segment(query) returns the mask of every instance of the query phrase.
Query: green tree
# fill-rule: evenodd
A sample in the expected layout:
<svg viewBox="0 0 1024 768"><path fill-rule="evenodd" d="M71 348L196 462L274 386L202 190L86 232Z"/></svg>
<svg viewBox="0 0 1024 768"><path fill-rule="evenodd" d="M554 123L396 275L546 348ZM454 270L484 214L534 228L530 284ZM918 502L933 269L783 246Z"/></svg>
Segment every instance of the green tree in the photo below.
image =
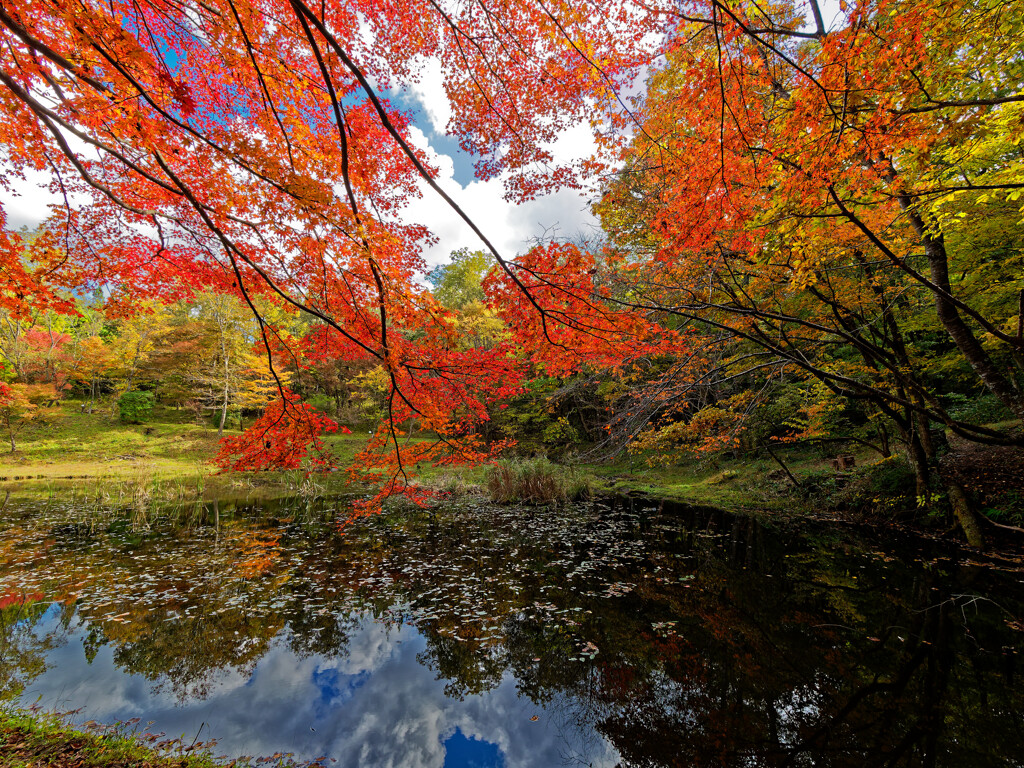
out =
<svg viewBox="0 0 1024 768"><path fill-rule="evenodd" d="M456 310L461 309L473 302L482 302L484 298L482 283L484 277L493 265L493 259L483 251L471 251L467 248L461 248L451 253L450 263L435 267L427 276L432 286L434 296L444 307Z"/></svg>
<svg viewBox="0 0 1024 768"><path fill-rule="evenodd" d="M151 415L155 398L151 392L132 391L122 394L117 403L121 422L132 424L139 424L145 422Z"/></svg>

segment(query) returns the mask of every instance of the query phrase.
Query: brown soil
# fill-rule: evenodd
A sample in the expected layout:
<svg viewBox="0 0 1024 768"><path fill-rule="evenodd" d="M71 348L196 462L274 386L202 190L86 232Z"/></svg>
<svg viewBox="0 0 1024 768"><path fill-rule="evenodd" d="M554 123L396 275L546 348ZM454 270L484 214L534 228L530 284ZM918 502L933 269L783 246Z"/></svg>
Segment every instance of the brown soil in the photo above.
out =
<svg viewBox="0 0 1024 768"><path fill-rule="evenodd" d="M989 446L953 438L950 442L950 452L940 459L940 468L944 476L959 483L969 495L972 501L982 509L995 508L1011 513L1019 510L1024 512L1024 447L1014 446Z"/></svg>

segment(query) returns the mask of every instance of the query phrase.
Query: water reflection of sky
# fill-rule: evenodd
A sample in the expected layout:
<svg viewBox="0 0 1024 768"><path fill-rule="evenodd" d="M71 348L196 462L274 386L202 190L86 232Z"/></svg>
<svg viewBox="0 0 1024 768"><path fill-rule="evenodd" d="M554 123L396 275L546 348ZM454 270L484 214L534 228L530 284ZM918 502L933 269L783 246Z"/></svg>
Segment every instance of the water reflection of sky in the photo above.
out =
<svg viewBox="0 0 1024 768"><path fill-rule="evenodd" d="M614 748L591 730L581 732L565 713L572 711L571 702L555 700L543 708L518 695L514 677L508 672L494 690L460 700L444 696L444 680L416 660L426 648L425 639L410 625L388 628L363 616L352 632L345 657L297 656L279 635L249 675L230 669L220 671L205 700L181 702L168 686L160 686L138 674L128 674L114 664L113 645L102 646L90 664L86 659L80 627L73 626L68 641L47 655L48 669L26 688L21 701L63 711L82 709L76 719L110 723L138 717L171 737L218 739L214 754L261 755L293 751L299 759L334 758L337 766L417 766L443 768L514 768L518 766L553 766L582 759L584 764L610 767L619 761ZM38 634L56 630L57 614L50 613L34 628Z"/></svg>

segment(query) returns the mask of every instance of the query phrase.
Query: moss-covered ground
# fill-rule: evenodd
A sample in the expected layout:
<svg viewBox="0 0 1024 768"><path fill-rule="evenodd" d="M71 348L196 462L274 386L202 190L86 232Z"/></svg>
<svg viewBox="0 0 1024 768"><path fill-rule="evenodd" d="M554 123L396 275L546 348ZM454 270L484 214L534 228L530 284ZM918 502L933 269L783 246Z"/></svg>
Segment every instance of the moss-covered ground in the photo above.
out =
<svg viewBox="0 0 1024 768"><path fill-rule="evenodd" d="M0 492L23 496L49 496L69 492L116 500L144 495L152 501L183 501L201 498L289 495L308 482L302 472L220 473L212 461L220 446L215 427L195 423L189 411L158 406L146 424L130 425L121 423L106 410L84 413L79 402L68 401L45 423L30 425L17 436L17 451L0 453ZM715 458L669 465L649 465L644 457L627 456L611 463L571 463L591 479L591 486L599 493L643 493L683 501L730 508L787 510L794 505L793 485L779 465L769 458ZM836 475L826 456L811 447L778 448L777 453L799 482L817 486ZM419 483L455 493L481 489L487 475L484 467L458 468L422 466L415 469ZM367 436L334 434L325 439L343 469L364 446ZM316 476L315 481L321 493L353 491L345 471ZM855 455L859 469L875 463L879 458L866 453ZM237 435L240 431L228 429L225 435Z"/></svg>
<svg viewBox="0 0 1024 768"><path fill-rule="evenodd" d="M289 493L303 480L302 472L220 473L212 461L220 446L216 428L195 423L187 411L158 406L145 424L125 425L105 411L82 413L80 402L68 401L44 423L30 425L16 436L16 451L0 453L0 492L10 491L20 496L49 495L65 491L110 496L136 493L143 489L155 499L177 500L245 495L273 495ZM331 447L344 467L365 444L365 437L341 435L330 437ZM317 481L328 490L339 490L347 485L347 476L336 472ZM227 429L224 435L238 435L240 431Z"/></svg>

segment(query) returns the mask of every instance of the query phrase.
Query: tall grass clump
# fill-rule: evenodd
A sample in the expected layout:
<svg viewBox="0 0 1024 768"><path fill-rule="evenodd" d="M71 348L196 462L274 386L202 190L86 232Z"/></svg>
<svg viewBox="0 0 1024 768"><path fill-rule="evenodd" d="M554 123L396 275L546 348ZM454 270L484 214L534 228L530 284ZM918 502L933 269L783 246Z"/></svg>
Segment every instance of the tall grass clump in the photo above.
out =
<svg viewBox="0 0 1024 768"><path fill-rule="evenodd" d="M487 490L492 501L501 504L510 503L547 504L579 500L590 495L590 486L588 480L576 470L555 464L544 458L516 459L499 461L492 467L487 477Z"/></svg>

